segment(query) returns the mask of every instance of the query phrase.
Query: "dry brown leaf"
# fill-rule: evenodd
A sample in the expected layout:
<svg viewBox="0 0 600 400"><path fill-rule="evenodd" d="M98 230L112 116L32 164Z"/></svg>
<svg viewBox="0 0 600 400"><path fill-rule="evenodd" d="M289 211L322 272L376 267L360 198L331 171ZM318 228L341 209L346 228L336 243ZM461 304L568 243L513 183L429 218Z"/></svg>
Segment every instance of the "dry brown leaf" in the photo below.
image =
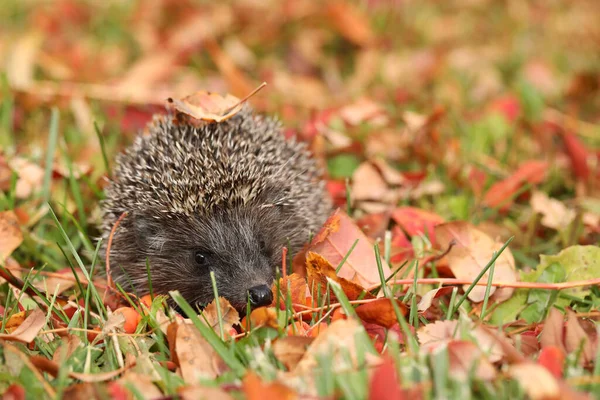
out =
<svg viewBox="0 0 600 400"><path fill-rule="evenodd" d="M237 114L243 108L243 103L235 96L228 94L223 96L219 94L203 91L199 91L180 100L176 99L169 99L176 111L197 120L213 122L221 122Z"/></svg>
<svg viewBox="0 0 600 400"><path fill-rule="evenodd" d="M582 365L588 365L594 362L596 356L597 344L592 341L592 340L582 327L574 311L567 308L567 322L565 328L565 338L564 336L565 347L568 353L578 351L580 347L582 348L580 360Z"/></svg>
<svg viewBox="0 0 600 400"><path fill-rule="evenodd" d="M312 292L312 298L324 298L327 294L328 283L327 278L339 283L342 289L349 300L356 300L361 297L367 299L375 297L366 291L363 287L358 284L336 275L335 270L329 262L319 254L312 252L308 252L306 259L307 274L308 286ZM337 298L330 289L329 294L331 302L337 302Z"/></svg>
<svg viewBox="0 0 600 400"><path fill-rule="evenodd" d="M7 259L12 253L16 249L19 247L23 240L23 237L16 214L12 211L0 212L0 265L4 265Z"/></svg>
<svg viewBox="0 0 600 400"><path fill-rule="evenodd" d="M219 297L219 305L222 319L221 320L224 330L226 331L233 327L234 324L239 324L240 320L239 314L224 297ZM219 332L220 328L217 310L217 304L215 300L212 300L204 309L202 314L211 328L216 332Z"/></svg>
<svg viewBox="0 0 600 400"><path fill-rule="evenodd" d="M294 272L293 274L280 278L279 285L279 289L281 292L279 295L279 305L282 310L286 308L286 304L288 291L295 311L301 311L302 309L299 305L306 305L308 306L312 304L312 299L310 296L310 292L305 278ZM276 282L274 282L272 288L273 293L275 294L271 305L275 307L277 300L277 287Z"/></svg>
<svg viewBox="0 0 600 400"><path fill-rule="evenodd" d="M522 363L511 365L508 370L508 375L518 381L528 395L532 400L545 399L560 399L560 388L558 382L546 368L537 364L529 362Z"/></svg>
<svg viewBox="0 0 600 400"><path fill-rule="evenodd" d="M128 354L125 366L116 370L99 373L88 374L88 373L68 372L69 377L80 381L89 383L98 382L104 382L112 379L120 375L131 368L136 365L136 359L132 354ZM58 363L41 356L30 356L30 362L40 370L45 372L55 377L59 374L60 367Z"/></svg>
<svg viewBox="0 0 600 400"><path fill-rule="evenodd" d="M357 239L358 241L352 252L348 257L338 273L339 277L354 282L363 287L368 287L379 284L380 280L375 252L369 240L349 217L342 210L337 210L328 220L318 234L313 238L309 250L319 254L332 265L337 267L347 254ZM382 257L381 261L384 277L388 277L392 272Z"/></svg>
<svg viewBox="0 0 600 400"><path fill-rule="evenodd" d="M200 379L213 379L218 375L214 365L216 354L214 350L208 343L195 326L188 324L180 324L177 328L175 342L175 349L182 378L188 384L197 384Z"/></svg>
<svg viewBox="0 0 600 400"><path fill-rule="evenodd" d="M546 227L558 230L562 230L569 226L576 217L576 210L567 208L562 202L548 197L544 192L538 191L534 191L531 198L530 203L533 211L542 214L541 224Z"/></svg>
<svg viewBox="0 0 600 400"><path fill-rule="evenodd" d="M381 105L368 98L363 97L351 104L345 106L340 109L339 112L340 117L349 125L355 126L366 121L369 121L377 117L384 115L384 110Z"/></svg>
<svg viewBox="0 0 600 400"><path fill-rule="evenodd" d="M4 333L0 334L0 339L15 341L26 343L31 343L35 339L46 323L46 317L44 312L38 309L34 309L27 317L12 333L8 334Z"/></svg>
<svg viewBox="0 0 600 400"><path fill-rule="evenodd" d="M447 249L451 241L455 241L455 245L446 256L451 270L455 277L459 279L475 279L481 271L493 257L494 253L502 247L502 243L497 242L468 222L456 221L435 226L436 241L440 249ZM506 248L495 262L493 281L500 282L517 282L514 259L509 248ZM509 288L498 289L491 286L490 293L493 299L499 302L504 301L511 297L515 289ZM477 286L470 292L468 298L475 302L482 302L485 296L486 286ZM481 278L481 282L487 282L489 271ZM465 285L465 289L469 286Z"/></svg>
<svg viewBox="0 0 600 400"><path fill-rule="evenodd" d="M314 339L310 337L300 336L287 336L276 340L273 344L273 352L276 358L286 366L289 371L293 370L304 355L308 347Z"/></svg>
<svg viewBox="0 0 600 400"><path fill-rule="evenodd" d="M395 186L399 186L405 184L407 180L402 173L398 170L389 165L387 161L380 157L378 157L371 160L371 163L378 169L382 176L385 181L389 184Z"/></svg>
<svg viewBox="0 0 600 400"><path fill-rule="evenodd" d="M422 296L418 304L418 308L419 312L425 311L431 307L433 300L439 297L443 296L452 292L453 288L449 286L445 286L447 287L442 287L429 291Z"/></svg>

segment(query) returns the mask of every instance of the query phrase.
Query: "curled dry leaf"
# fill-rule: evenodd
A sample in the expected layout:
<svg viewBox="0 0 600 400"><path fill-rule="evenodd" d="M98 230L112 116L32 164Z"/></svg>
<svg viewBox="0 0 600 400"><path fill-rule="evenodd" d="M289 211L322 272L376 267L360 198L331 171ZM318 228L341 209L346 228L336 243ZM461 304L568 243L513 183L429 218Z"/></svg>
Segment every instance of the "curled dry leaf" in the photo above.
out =
<svg viewBox="0 0 600 400"><path fill-rule="evenodd" d="M339 283L349 300L357 300L361 295L363 299L375 298L369 292L365 292L364 288L358 284L336 275L335 269L332 266L326 259L317 253L309 252L306 258L308 285L312 293L313 298L326 298L328 285L327 278ZM329 294L332 303L338 300L330 289Z"/></svg>
<svg viewBox="0 0 600 400"><path fill-rule="evenodd" d="M46 323L46 317L44 312L38 309L35 309L28 315L12 333L4 333L0 334L0 339L20 342L25 343L31 343L37 336Z"/></svg>
<svg viewBox="0 0 600 400"><path fill-rule="evenodd" d="M219 305L222 319L223 329L226 331L233 327L233 325L238 324L240 321L239 313L231 305L228 300L222 297L219 297ZM215 300L213 300L204 309L202 314L211 328L217 333L220 329L217 308L217 304Z"/></svg>
<svg viewBox="0 0 600 400"><path fill-rule="evenodd" d="M191 117L192 120L212 122L221 122L230 118L241 111L246 100L264 87L267 83L264 83L247 96L241 100L231 94L222 95L205 91L199 91L180 100L168 98L168 108L174 108L177 113L177 115Z"/></svg>
<svg viewBox="0 0 600 400"><path fill-rule="evenodd" d="M339 277L354 282L363 287L369 287L380 283L378 268L374 249L369 240L356 225L353 220L342 211L338 209L327 221L321 230L313 239L308 250L319 254L332 265L337 266L349 252L356 240L358 240L355 247L342 266L338 273ZM382 257L381 261L384 277L389 276L392 272ZM309 280L309 288L312 285Z"/></svg>
<svg viewBox="0 0 600 400"><path fill-rule="evenodd" d="M425 311L430 308L432 304L434 299L441 297L452 292L453 288L449 286L445 286L447 287L442 287L429 291L422 296L418 304L418 311L421 312Z"/></svg>
<svg viewBox="0 0 600 400"><path fill-rule="evenodd" d="M456 278L474 280L493 257L494 253L502 247L502 243L496 242L487 235L467 222L458 221L435 226L435 232L439 248L447 249L452 240L455 244L446 256L450 269ZM495 261L493 281L498 282L517 282L514 259L508 247ZM515 289L509 288L498 289L491 286L490 291L491 299L501 302L510 298ZM480 302L484 300L486 287L478 286L469 293L468 297L471 301ZM481 278L482 282L487 282L489 271ZM465 289L469 286L465 285Z"/></svg>
<svg viewBox="0 0 600 400"><path fill-rule="evenodd" d="M300 336L288 336L277 339L273 344L273 352L276 358L285 365L288 370L293 370L304 355L308 347L314 339L310 337Z"/></svg>
<svg viewBox="0 0 600 400"><path fill-rule="evenodd" d="M394 310L393 304L391 300L387 298L381 298L372 302L360 305L355 310L360 319L368 323L371 323L383 326L389 329L393 326L398 323L398 319ZM408 314L408 309L406 305L397 299L396 302L403 318Z"/></svg>
<svg viewBox="0 0 600 400"><path fill-rule="evenodd" d="M517 380L527 394L532 400L545 399L560 399L560 388L557 381L548 370L541 366L530 362L512 364L508 370L508 375Z"/></svg>
<svg viewBox="0 0 600 400"><path fill-rule="evenodd" d="M0 212L0 265L4 265L7 259L15 249L19 247L23 240L23 236L19 225L17 217L13 211Z"/></svg>

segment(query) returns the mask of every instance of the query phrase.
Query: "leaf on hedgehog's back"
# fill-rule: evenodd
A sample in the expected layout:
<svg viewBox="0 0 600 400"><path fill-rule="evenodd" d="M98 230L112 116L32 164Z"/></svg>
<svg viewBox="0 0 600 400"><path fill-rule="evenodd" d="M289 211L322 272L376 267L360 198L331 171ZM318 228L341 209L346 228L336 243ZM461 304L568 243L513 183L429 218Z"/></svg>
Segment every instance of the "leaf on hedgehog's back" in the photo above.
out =
<svg viewBox="0 0 600 400"><path fill-rule="evenodd" d="M234 96L229 94L223 95L206 91L199 91L182 99L173 99L169 98L167 108L173 107L178 113L200 121L217 122L221 122L232 117L240 111L247 100L265 86L265 82L241 100Z"/></svg>
<svg viewBox="0 0 600 400"><path fill-rule="evenodd" d="M308 286L312 292L313 298L322 298L326 295L327 287L327 277L340 284L344 292L350 301L357 300L366 290L358 284L336 275L335 270L327 260L319 254L312 252L308 252L306 260ZM367 292L362 298L367 299L375 297ZM332 302L337 301L335 296L330 290L330 297ZM317 293L320 289L321 296Z"/></svg>
<svg viewBox="0 0 600 400"><path fill-rule="evenodd" d="M338 265L347 257L337 274L338 277L351 281L363 287L367 287L379 284L380 280L375 252L372 244L356 224L342 211L338 209L327 221L321 230L313 239L308 250L319 254L329 263L334 266ZM384 277L388 277L391 273L390 268L382 257L381 261Z"/></svg>

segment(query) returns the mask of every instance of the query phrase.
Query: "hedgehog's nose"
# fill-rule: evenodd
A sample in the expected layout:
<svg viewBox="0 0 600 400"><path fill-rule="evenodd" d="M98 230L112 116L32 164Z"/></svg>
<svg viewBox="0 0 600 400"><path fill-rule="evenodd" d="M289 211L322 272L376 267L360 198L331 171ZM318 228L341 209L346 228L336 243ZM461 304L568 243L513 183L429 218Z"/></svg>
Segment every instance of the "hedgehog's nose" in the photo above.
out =
<svg viewBox="0 0 600 400"><path fill-rule="evenodd" d="M256 307L265 306L271 304L273 299L273 295L271 290L269 286L265 285L259 285L253 287L248 290L249 294L248 294L251 306Z"/></svg>

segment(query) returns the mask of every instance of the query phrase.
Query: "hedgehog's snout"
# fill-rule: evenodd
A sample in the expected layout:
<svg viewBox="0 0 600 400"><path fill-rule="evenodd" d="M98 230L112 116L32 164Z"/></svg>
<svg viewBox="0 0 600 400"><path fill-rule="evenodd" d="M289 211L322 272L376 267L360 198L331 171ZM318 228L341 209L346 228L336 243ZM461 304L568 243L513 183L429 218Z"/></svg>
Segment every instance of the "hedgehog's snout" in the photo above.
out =
<svg viewBox="0 0 600 400"><path fill-rule="evenodd" d="M252 307L257 307L266 306L272 303L273 299L273 295L272 291L270 287L266 285L260 285L252 287L248 291L248 298Z"/></svg>

